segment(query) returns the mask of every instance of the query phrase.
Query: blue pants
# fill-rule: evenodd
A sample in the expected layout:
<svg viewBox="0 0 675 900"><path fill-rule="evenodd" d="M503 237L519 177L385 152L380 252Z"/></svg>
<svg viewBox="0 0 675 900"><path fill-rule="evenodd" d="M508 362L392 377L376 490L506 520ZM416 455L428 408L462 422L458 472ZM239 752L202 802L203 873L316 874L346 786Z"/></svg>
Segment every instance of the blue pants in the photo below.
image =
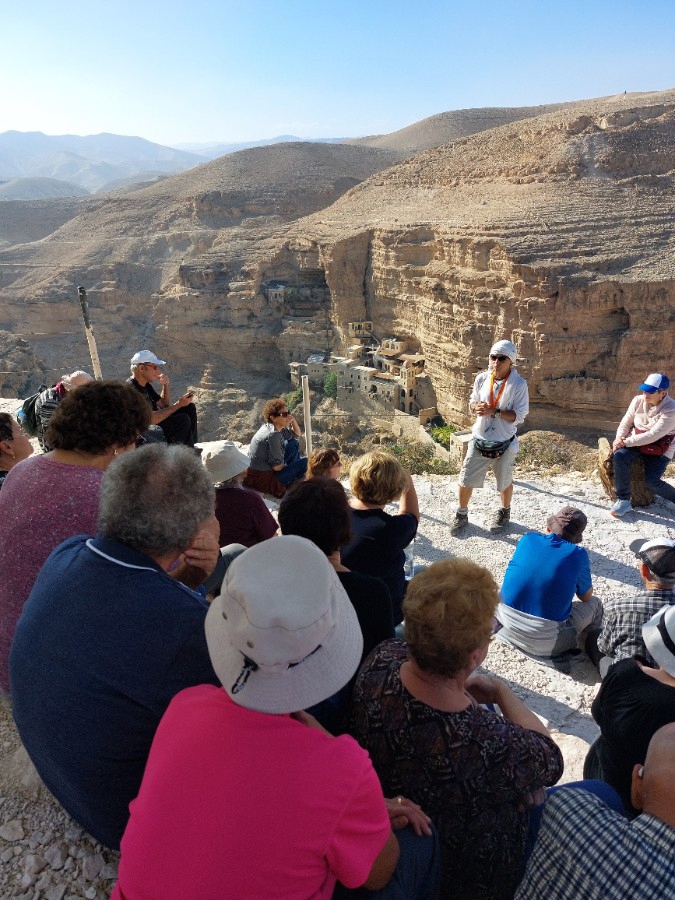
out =
<svg viewBox="0 0 675 900"><path fill-rule="evenodd" d="M558 791L572 789L577 790L581 789L593 794L605 803L612 810L625 816L626 813L618 793L606 782L599 780L585 780L556 786L547 790L547 799ZM529 825L524 854L523 865L524 869L533 850L546 802L530 809Z"/></svg>
<svg viewBox="0 0 675 900"><path fill-rule="evenodd" d="M333 896L333 900L437 900L440 886L440 852L438 836L432 825L432 836L417 836L410 826L395 832L400 848L400 854L396 869L387 885L379 891L372 891L362 888L349 890L338 884Z"/></svg>
<svg viewBox="0 0 675 900"><path fill-rule="evenodd" d="M642 453L636 448L623 447L614 452L613 460L616 491L619 500L630 500L630 484L632 463L639 457L643 460L645 469L645 485L656 494L670 501L675 503L675 488L661 479L670 461L666 456L652 456Z"/></svg>
<svg viewBox="0 0 675 900"><path fill-rule="evenodd" d="M303 478L307 470L307 458L300 455L299 442L297 438L292 438L287 441L284 454L284 468L274 473L279 481L285 486L288 487L297 480Z"/></svg>

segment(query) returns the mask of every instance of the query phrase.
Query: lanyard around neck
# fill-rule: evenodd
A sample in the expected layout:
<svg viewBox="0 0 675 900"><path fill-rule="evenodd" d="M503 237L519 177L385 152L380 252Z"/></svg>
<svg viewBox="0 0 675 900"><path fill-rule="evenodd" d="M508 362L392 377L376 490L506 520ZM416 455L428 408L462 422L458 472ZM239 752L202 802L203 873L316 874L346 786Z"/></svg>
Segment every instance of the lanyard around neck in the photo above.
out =
<svg viewBox="0 0 675 900"><path fill-rule="evenodd" d="M511 372L509 369L509 372L503 380L496 397L494 397L494 389L495 375L494 370L491 374L490 380L489 403L491 407L497 406L502 395Z"/></svg>

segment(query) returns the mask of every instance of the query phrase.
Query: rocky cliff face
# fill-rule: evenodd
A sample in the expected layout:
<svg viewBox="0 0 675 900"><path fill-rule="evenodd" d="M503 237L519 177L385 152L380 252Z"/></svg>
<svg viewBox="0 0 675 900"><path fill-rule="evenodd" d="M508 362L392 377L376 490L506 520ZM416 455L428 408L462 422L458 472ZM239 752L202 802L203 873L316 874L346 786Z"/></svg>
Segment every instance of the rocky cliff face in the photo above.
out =
<svg viewBox="0 0 675 900"><path fill-rule="evenodd" d="M0 254L1 329L49 333L31 340L53 367L86 363L74 287L87 285L105 374L123 375L131 351L150 345L189 381L211 386L228 382L259 390L264 380L285 377L288 362L313 352L345 347L349 321L372 319L376 336L410 336L423 350L441 411L453 422L465 422L468 393L494 339L507 335L519 345L519 371L530 381L531 427L612 428L646 372L669 369L673 353L674 249L675 92L620 97L574 104L431 149L396 165L392 151L334 145L284 145L236 154L149 188L97 202L38 244L26 244Z"/></svg>

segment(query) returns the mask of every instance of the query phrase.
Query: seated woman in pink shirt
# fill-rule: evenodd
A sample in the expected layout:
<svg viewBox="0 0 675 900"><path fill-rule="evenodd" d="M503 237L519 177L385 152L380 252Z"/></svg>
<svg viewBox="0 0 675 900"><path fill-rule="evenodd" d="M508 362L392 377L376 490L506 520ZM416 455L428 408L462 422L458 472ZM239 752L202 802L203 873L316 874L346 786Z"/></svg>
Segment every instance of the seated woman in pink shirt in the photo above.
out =
<svg viewBox="0 0 675 900"><path fill-rule="evenodd" d="M8 661L10 647L16 624L39 571L52 550L66 539L78 534L95 535L101 482L104 471L118 452L134 448L137 436L148 427L149 415L147 403L132 387L116 381L91 381L68 393L53 414L46 434L53 449L48 453L31 456L10 470L0 492L0 519L4 526L0 546L0 690L9 692Z"/></svg>
<svg viewBox="0 0 675 900"><path fill-rule="evenodd" d="M223 688L206 685L185 689L172 700L156 732L139 794L130 807L130 819L121 844L120 878L110 900L200 900L223 897L251 900L330 900L338 879L346 888L346 896L362 886L375 891L374 897L435 898L439 855L426 815L402 796L386 802L368 756L350 736L332 737L304 709L335 693L351 678L360 660L362 640L356 614L326 557L312 542L297 536L281 536L248 549L230 564L220 596L213 601L205 621L209 656Z"/></svg>

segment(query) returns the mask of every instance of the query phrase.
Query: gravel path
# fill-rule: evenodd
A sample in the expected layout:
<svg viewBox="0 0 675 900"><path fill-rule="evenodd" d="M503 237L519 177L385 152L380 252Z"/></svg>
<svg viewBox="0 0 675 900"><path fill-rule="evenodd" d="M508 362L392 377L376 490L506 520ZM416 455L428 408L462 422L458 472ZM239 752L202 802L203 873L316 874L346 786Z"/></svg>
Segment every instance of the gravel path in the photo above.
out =
<svg viewBox="0 0 675 900"><path fill-rule="evenodd" d="M616 522L608 513L609 505L598 482L572 473L550 477L532 476L515 482L511 532L493 537L486 529L499 499L491 480L483 491L475 491L470 510L471 524L464 537L451 539L447 524L455 508L455 479L440 476L414 477L423 513L416 548L416 562L429 563L448 554L466 556L490 568L499 581L520 535L529 530L544 530L547 515L566 504L580 506L589 518L584 544L589 552L596 593L603 599L633 594L641 582L629 544L636 537L675 536L675 519L670 505L659 500L654 506ZM0 897L50 900L107 898L114 882L117 856L91 839L66 816L22 760L19 742L8 709L0 708ZM495 641L491 648L484 668L506 679L550 727L566 758L564 781L580 779L584 754L598 731L589 713L599 680L583 654L573 660L570 675L546 667Z"/></svg>

